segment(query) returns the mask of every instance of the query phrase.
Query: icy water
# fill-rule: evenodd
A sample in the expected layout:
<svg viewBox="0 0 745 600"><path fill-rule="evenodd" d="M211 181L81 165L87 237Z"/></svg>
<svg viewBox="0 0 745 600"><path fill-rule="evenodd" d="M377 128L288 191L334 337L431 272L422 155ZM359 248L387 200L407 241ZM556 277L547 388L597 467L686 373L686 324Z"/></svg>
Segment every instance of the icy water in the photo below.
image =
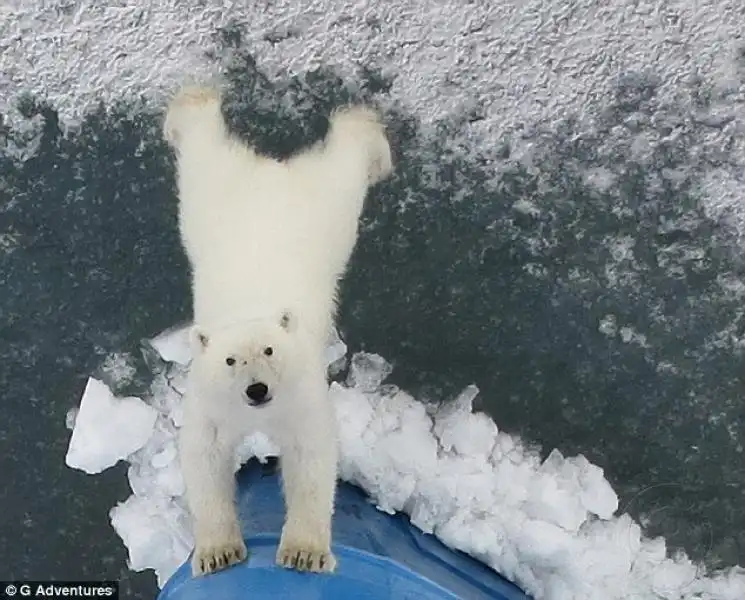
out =
<svg viewBox="0 0 745 600"><path fill-rule="evenodd" d="M285 156L323 135L329 110L351 99L373 99L386 107L398 163L396 177L373 190L364 216L359 245L344 285L340 329L351 349L380 353L395 365L392 381L419 397L448 398L472 382L481 388L482 407L500 427L550 451L583 455L606 470L624 510L674 547L714 568L745 564L745 411L743 378L745 271L741 225L745 80L742 47L725 39L716 76L671 78L665 62L608 73L608 92L573 109L563 106L548 124L533 123L500 132L497 108L469 98L458 113L445 81L440 101L451 109L449 117L423 115L399 100L394 71L366 63L357 76L325 67L294 75L266 71L236 27L218 36L217 53L231 86L225 111L235 130L275 156ZM190 317L186 263L178 242L171 158L159 134L159 102L137 103L131 98L74 108L80 126L67 129L57 110L72 111L59 92L30 85L27 98L2 101L9 119L0 132L0 295L2 410L0 469L7 481L0 492L0 578L119 578L127 598L153 598L156 587L151 573L136 575L127 570L125 550L108 522L108 510L130 494L123 467L93 478L64 467L67 410L76 405L89 374L98 373L124 391L141 389L150 377L139 357L139 341ZM680 21L678 37L699 39L683 3L658 17ZM722 2L705 13L733 27L738 5ZM265 42L273 47L293 38L291 28ZM393 37L380 14L370 30ZM12 42L14 21L6 20L0 28ZM459 90L490 83L452 83ZM488 43L471 32L473 48ZM513 126L520 115L505 113Z"/></svg>

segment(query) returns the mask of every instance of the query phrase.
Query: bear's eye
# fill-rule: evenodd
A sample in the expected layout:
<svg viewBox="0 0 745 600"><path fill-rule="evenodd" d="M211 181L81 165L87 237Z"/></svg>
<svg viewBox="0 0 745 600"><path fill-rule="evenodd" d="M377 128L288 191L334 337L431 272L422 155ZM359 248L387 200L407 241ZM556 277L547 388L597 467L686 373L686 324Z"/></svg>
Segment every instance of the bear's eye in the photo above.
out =
<svg viewBox="0 0 745 600"><path fill-rule="evenodd" d="M272 356L273 354L273 348L271 347L266 347L264 350L264 354L267 356Z"/></svg>
<svg viewBox="0 0 745 600"><path fill-rule="evenodd" d="M228 366L232 366L234 365L236 361L235 360L233 357L228 357L225 362Z"/></svg>

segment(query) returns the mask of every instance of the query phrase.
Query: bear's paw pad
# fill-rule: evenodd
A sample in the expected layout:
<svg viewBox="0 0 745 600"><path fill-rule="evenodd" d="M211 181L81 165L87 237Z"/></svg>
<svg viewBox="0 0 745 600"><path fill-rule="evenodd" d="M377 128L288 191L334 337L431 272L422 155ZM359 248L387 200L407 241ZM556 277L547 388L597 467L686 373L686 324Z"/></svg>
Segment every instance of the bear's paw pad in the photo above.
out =
<svg viewBox="0 0 745 600"><path fill-rule="evenodd" d="M319 573L330 573L334 571L336 567L336 559L329 549L311 548L304 546L287 543L280 546L276 559L277 564L283 567L298 570Z"/></svg>
<svg viewBox="0 0 745 600"><path fill-rule="evenodd" d="M241 540L228 540L223 543L197 546L192 561L192 571L195 576L204 575L225 569L230 566L244 562L248 556L248 552L245 543Z"/></svg>

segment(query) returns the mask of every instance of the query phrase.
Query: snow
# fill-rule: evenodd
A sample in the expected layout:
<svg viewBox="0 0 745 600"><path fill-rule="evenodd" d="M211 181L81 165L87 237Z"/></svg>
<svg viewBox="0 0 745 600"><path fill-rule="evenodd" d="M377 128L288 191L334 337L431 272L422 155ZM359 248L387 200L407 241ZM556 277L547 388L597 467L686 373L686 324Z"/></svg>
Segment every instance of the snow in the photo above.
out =
<svg viewBox="0 0 745 600"><path fill-rule="evenodd" d="M62 125L76 125L97 102L125 102L137 110L146 105L160 107L166 95L183 82L211 78L220 72L219 60L209 59L218 40L217 30L236 23L245 27L243 41L263 69L273 76L334 65L343 76L353 76L360 65L376 67L393 80L388 101L417 115L426 128L446 118L464 125L463 133L488 155L508 137L514 157L526 161L540 149L539 131L552 130L570 116L578 119L577 137L602 135L610 152L629 141L625 127L606 131L599 124L610 105L654 81L654 97L644 99L644 110L628 118L670 125L671 134L650 131L636 135L638 152L695 132L686 144L691 164L708 165L726 149L727 157L716 174L710 168L701 185L713 214L722 214L744 235L742 175L745 164L745 89L738 64L745 27L740 0L618 0L614 2L543 0L484 2L401 0L385 3L354 0L285 0L241 4L211 0L120 0L104 3L93 0L5 0L0 7L0 112L12 126L34 140L34 125L25 121L15 107L22 94L48 100L59 112ZM613 172L591 169L586 176L602 190L613 184ZM706 107L695 104L696 87L712 100ZM29 149L18 148L19 159L28 156Z"/></svg>
<svg viewBox="0 0 745 600"><path fill-rule="evenodd" d="M566 457L556 448L543 461L517 437L500 431L490 417L472 410L479 388L469 385L457 398L437 405L421 403L404 391L385 383L393 368L379 355L358 352L351 357L346 381L331 383L329 391L340 427L340 477L364 488L381 511L407 513L416 527L433 534L449 546L470 554L514 581L538 600L742 600L745 596L745 570L738 567L710 575L682 554L669 557L664 538L646 538L640 525L619 510L618 498L600 468L581 456ZM178 462L177 436L180 399L189 365L188 331L186 327L165 332L150 343L172 359L155 374L145 405L135 398L115 399L102 383L92 379L83 396L70 446L78 465L88 465L88 472L98 472L125 456L130 465L128 476L133 494L110 511L111 523L129 550L129 566L133 571L154 570L161 587L187 557L194 542ZM263 460L279 451L267 436L256 433L237 450L235 468L254 455ZM328 366L345 362L347 350L338 335L329 342Z"/></svg>
<svg viewBox="0 0 745 600"><path fill-rule="evenodd" d="M61 108L64 119L80 118L80 110L97 100L138 100L141 94L161 94L184 78L207 77L215 72L205 53L214 47L214 30L234 22L251 24L246 39L259 61L273 71L299 72L319 65L336 64L349 73L359 64L380 64L397 73L393 95L421 111L427 121L478 109L492 126L499 120L508 129L523 129L523 124L556 119L563 113L610 92L616 75L655 66L666 93L674 97L674 86L687 76L716 77L720 94L737 92L737 69L732 60L743 25L738 0L672 1L664 7L654 0L627 0L611 4L536 0L502 2L497 6L453 0L399 0L387 6L349 0L307 0L301 3L286 0L243 7L238 15L232 3L159 0L144 5L136 0L119 0L115 3L12 0L0 8L5 18L0 19L0 112L6 112L21 89L45 97ZM725 107L719 107L717 124L732 117Z"/></svg>
<svg viewBox="0 0 745 600"><path fill-rule="evenodd" d="M65 460L67 465L90 474L99 473L106 469L127 458L144 446L153 433L157 412L137 397L116 398L105 384L98 380L90 378L86 386L78 412L69 415L65 424L75 424Z"/></svg>

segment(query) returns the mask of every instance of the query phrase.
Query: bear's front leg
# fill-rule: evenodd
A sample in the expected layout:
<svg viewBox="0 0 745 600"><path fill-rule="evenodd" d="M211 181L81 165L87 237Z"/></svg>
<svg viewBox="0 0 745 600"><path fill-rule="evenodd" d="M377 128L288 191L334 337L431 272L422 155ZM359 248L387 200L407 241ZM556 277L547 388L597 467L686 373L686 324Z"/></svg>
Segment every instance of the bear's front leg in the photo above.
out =
<svg viewBox="0 0 745 600"><path fill-rule="evenodd" d="M238 520L234 501L235 487L232 447L220 438L216 427L207 421L189 418L187 409L180 435L180 459L186 490L186 497L194 522L195 548L192 560L192 571L195 576L211 573L246 560L248 554Z"/></svg>
<svg viewBox="0 0 745 600"><path fill-rule="evenodd" d="M323 370L316 376L311 377L312 383L304 387L297 401L299 406L287 416L288 422L282 424L280 464L287 512L276 560L279 565L304 571L321 572L333 572L336 566L336 560L331 550L331 525L337 476L338 453L335 416L328 395L328 389Z"/></svg>

